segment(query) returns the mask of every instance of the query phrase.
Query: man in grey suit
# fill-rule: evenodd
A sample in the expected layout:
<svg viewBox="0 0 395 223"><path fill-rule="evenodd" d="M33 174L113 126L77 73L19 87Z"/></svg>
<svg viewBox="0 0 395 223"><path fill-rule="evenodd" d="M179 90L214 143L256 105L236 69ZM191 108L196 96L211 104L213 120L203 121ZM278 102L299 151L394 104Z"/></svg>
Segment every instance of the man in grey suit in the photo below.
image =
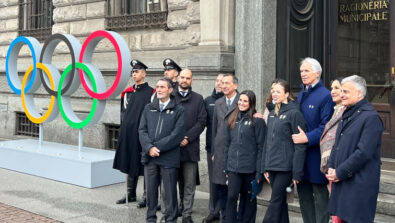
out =
<svg viewBox="0 0 395 223"><path fill-rule="evenodd" d="M212 140L213 140L212 149L212 156L213 168L212 177L213 189L212 193L214 202L219 200L221 207L221 216L224 221L225 217L225 212L227 197L227 187L226 182L227 180L224 171L223 172L224 162L225 133L227 130L227 126L226 117L234 110L237 105L239 98L239 94L237 91L238 83L238 79L234 75L230 74L225 74L222 80L222 90L225 96L217 100L215 103L213 119Z"/></svg>

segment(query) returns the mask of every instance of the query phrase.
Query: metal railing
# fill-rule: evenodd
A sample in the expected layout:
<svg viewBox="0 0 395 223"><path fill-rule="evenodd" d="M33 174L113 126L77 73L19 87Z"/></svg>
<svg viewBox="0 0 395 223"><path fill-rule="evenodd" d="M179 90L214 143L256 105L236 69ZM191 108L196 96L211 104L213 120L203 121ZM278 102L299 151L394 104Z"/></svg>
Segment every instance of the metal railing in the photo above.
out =
<svg viewBox="0 0 395 223"><path fill-rule="evenodd" d="M19 28L18 32L20 36L31 36L37 38L40 42L52 35L52 27L54 23L53 20L53 9L54 9L52 1L48 0L19 0Z"/></svg>
<svg viewBox="0 0 395 223"><path fill-rule="evenodd" d="M106 128L107 138L107 144L106 149L112 150L116 150L117 146L118 139L119 137L120 125L114 124L105 124Z"/></svg>
<svg viewBox="0 0 395 223"><path fill-rule="evenodd" d="M16 116L15 135L19 135L35 137L39 138L39 125L31 122L28 118L24 112L16 112Z"/></svg>
<svg viewBox="0 0 395 223"><path fill-rule="evenodd" d="M147 28L158 27L166 29L167 27L167 0L107 0L107 8L106 13L107 29L119 31L120 30L129 30L135 28Z"/></svg>

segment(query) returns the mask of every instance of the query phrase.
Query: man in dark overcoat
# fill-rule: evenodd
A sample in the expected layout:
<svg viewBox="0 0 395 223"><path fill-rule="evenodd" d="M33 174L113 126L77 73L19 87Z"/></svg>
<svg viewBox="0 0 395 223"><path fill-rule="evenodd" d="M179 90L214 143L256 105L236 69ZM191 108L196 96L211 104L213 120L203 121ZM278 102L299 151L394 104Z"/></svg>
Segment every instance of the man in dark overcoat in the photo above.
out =
<svg viewBox="0 0 395 223"><path fill-rule="evenodd" d="M127 174L127 192L128 202L132 202L136 201L136 190L139 176L143 176L144 169L141 163L141 147L138 135L138 129L142 112L144 108L150 101L153 90L145 80L147 66L139 60L131 60L132 72L132 77L135 83L134 85L126 89L121 95L121 123L119 136L113 166L113 168ZM126 196L125 196L116 202L118 204L122 204L126 202ZM144 193L142 203L145 199L145 193Z"/></svg>
<svg viewBox="0 0 395 223"><path fill-rule="evenodd" d="M381 119L371 104L366 101L366 82L361 76L353 75L342 80L342 91L341 96L343 105L347 107L343 114L342 118L337 130L335 144L332 150L328 164L328 168L327 178L333 182L329 204L329 213L339 217L347 223L370 223L374 221L379 190L381 161L380 162L381 141L383 126Z"/></svg>
<svg viewBox="0 0 395 223"><path fill-rule="evenodd" d="M222 82L223 74L219 74L216 79L214 88L212 94L204 99L205 106L207 114L207 119L206 126L207 124L206 133L206 144L205 148L207 153L207 161L209 180L209 189L210 193L208 210L209 208L209 214L204 220L205 223L210 223L219 220L220 214L220 203L218 199L214 201L214 197L218 198L218 196L213 196L214 190L213 191L212 174L213 169L212 164L212 154L211 156L212 148L212 127L214 111L215 102L219 99L224 96L222 89Z"/></svg>
<svg viewBox="0 0 395 223"><path fill-rule="evenodd" d="M223 220L226 218L225 214L227 195L227 187L226 183L227 179L224 170L224 164L225 134L228 128L228 124L226 118L236 107L238 103L239 98L239 94L237 91L238 83L238 79L234 75L230 74L225 74L222 80L222 90L225 96L217 100L215 103L213 118L212 139L213 142L212 147L212 155L213 169L212 174L213 190L217 191L213 192L213 196L219 196L212 199L219 200L221 205L221 216Z"/></svg>
<svg viewBox="0 0 395 223"><path fill-rule="evenodd" d="M180 155L179 189L182 195L180 198L180 206L179 211L182 212L183 223L192 223L192 211L198 175L198 161L200 161L200 135L205 128L207 115L205 110L203 97L199 94L193 91L191 86L193 81L192 71L189 69L183 69L178 76L178 86L173 93L174 96L177 102L184 107L185 119L185 126L186 130L184 138L180 145L181 157Z"/></svg>
<svg viewBox="0 0 395 223"><path fill-rule="evenodd" d="M302 113L306 121L307 127L306 133L302 129L299 133L292 136L294 143L299 144L307 144L306 157L304 167L304 176L302 181L297 185L297 189L300 200L300 207L304 223L325 223L329 222L329 216L327 212L327 208L329 197L329 192L327 188L328 181L325 176L320 170L321 157L319 143L320 138L326 124L331 118L335 105L332 100L329 90L325 88L320 78L322 70L320 63L316 59L310 58L305 58L301 63L300 70L301 78L303 83L301 87L302 89L299 93L297 99Z"/></svg>

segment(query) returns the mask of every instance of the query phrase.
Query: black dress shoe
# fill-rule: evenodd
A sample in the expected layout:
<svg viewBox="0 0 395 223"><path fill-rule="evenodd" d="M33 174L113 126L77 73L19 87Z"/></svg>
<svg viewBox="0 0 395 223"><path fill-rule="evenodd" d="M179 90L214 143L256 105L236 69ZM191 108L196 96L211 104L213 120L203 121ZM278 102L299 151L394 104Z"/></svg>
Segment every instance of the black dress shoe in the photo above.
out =
<svg viewBox="0 0 395 223"><path fill-rule="evenodd" d="M157 206L157 211L160 211L161 209L161 205L159 203Z"/></svg>
<svg viewBox="0 0 395 223"><path fill-rule="evenodd" d="M191 216L187 216L189 217L186 217L182 219L182 223L193 223L192 217Z"/></svg>
<svg viewBox="0 0 395 223"><path fill-rule="evenodd" d="M146 200L144 200L140 201L137 205L137 208L145 208L146 206Z"/></svg>
<svg viewBox="0 0 395 223"><path fill-rule="evenodd" d="M126 196L124 196L124 197L117 201L116 200L116 204L125 204L126 202ZM137 198L136 200L136 197L128 197L128 202L136 202Z"/></svg>
<svg viewBox="0 0 395 223"><path fill-rule="evenodd" d="M211 223L219 220L219 216L214 216L216 215L209 214L203 221L203 223Z"/></svg>

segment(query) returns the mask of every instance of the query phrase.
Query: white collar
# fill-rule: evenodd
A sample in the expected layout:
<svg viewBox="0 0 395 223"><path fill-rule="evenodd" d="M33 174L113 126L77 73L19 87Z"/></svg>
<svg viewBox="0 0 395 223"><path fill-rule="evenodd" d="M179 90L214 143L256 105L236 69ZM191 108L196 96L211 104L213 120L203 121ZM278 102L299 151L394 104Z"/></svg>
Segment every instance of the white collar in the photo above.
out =
<svg viewBox="0 0 395 223"><path fill-rule="evenodd" d="M189 89L184 90L179 87L178 86L178 91L181 93L181 92L185 92L187 94L189 91ZM183 94L181 94L181 95L182 95Z"/></svg>
<svg viewBox="0 0 395 223"><path fill-rule="evenodd" d="M170 98L165 102L161 102L159 99L159 104L163 104L164 105L163 109L165 109L169 103L170 102Z"/></svg>
<svg viewBox="0 0 395 223"><path fill-rule="evenodd" d="M319 82L319 80L313 84L309 85L305 85L305 86L306 91L309 87L314 88Z"/></svg>
<svg viewBox="0 0 395 223"><path fill-rule="evenodd" d="M230 98L226 97L226 103L229 99L230 100L230 104L233 104L233 102L237 95L237 91L232 98Z"/></svg>

